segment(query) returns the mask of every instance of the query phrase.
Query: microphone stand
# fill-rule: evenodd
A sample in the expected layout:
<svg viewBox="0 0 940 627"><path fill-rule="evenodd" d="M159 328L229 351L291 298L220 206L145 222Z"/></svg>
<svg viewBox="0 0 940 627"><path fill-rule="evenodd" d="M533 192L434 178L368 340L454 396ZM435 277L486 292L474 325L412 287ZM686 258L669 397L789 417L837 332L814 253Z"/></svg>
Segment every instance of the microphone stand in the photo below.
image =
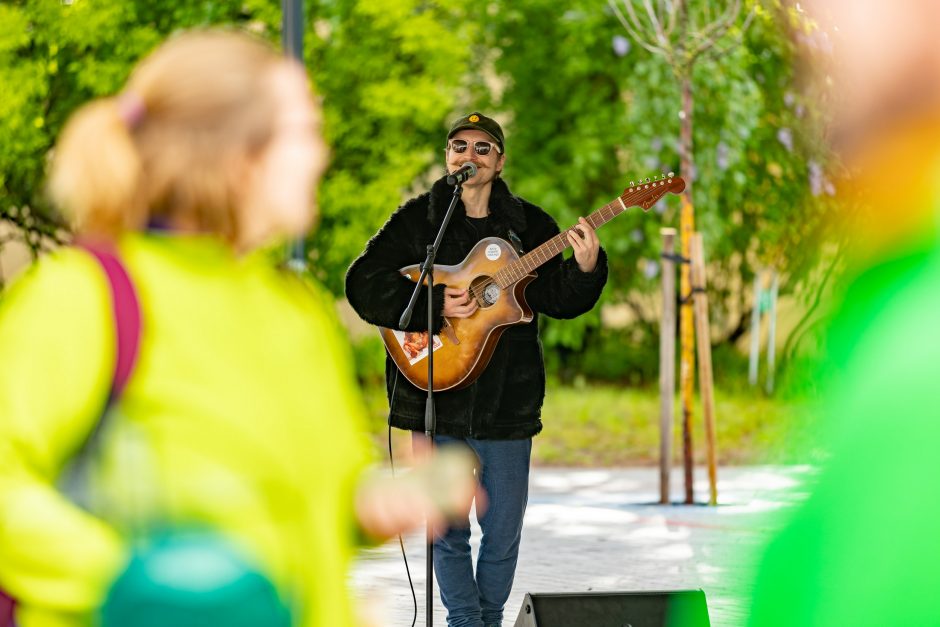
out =
<svg viewBox="0 0 940 627"><path fill-rule="evenodd" d="M433 441L436 430L436 416L434 403L433 368L434 340L432 331L433 323L433 267L437 252L456 205L462 194L462 181L458 181L455 186L453 195L439 230L433 243L427 246L427 255L410 300L399 321L399 328L404 329L410 322L416 302L424 281L427 277L427 296L428 354L427 358L428 376L428 384L425 414L425 433L429 454L433 454ZM426 626L433 627L433 531L428 522L427 527L426 578Z"/></svg>
<svg viewBox="0 0 940 627"><path fill-rule="evenodd" d="M304 36L304 29L303 4L302 0L281 0L282 16L282 43L285 54L303 64ZM303 236L299 236L289 243L289 257L286 263L286 267L298 274L304 274L308 268L304 244L305 240Z"/></svg>

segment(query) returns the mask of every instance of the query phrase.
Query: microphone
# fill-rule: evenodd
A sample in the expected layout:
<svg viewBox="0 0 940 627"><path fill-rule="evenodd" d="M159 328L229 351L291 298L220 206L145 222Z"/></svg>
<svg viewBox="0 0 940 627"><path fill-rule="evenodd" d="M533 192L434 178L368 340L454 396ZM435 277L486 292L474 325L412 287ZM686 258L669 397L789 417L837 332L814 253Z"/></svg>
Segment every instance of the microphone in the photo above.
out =
<svg viewBox="0 0 940 627"><path fill-rule="evenodd" d="M446 182L449 185L459 185L477 174L477 167L471 162L467 162L456 171L448 175Z"/></svg>

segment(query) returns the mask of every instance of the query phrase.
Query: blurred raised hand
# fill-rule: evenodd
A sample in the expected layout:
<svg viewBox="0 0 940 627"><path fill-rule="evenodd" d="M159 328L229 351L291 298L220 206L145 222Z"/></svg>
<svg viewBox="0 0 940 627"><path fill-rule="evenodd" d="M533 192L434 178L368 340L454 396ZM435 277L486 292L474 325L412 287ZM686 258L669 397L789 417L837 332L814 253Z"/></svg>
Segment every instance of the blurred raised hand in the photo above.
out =
<svg viewBox="0 0 940 627"><path fill-rule="evenodd" d="M361 483L355 503L357 518L364 533L371 538L382 540L411 531L428 522L433 530L443 530L449 520L465 517L475 498L478 512L485 508L486 498L474 475L479 461L471 451L454 447L434 448L434 455L416 455L414 467L395 476L375 472Z"/></svg>

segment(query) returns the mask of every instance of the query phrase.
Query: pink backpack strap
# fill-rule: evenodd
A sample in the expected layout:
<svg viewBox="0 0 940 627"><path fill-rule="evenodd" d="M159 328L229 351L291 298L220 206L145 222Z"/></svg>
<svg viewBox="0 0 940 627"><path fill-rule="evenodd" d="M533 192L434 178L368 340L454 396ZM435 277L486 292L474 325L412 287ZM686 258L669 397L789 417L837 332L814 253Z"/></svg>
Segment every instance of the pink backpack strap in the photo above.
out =
<svg viewBox="0 0 940 627"><path fill-rule="evenodd" d="M108 407L114 404L120 397L133 371L139 349L141 322L141 311L139 301L131 279L113 246L106 245L96 242L81 241L78 245L96 258L108 278L112 297L113 318L115 322L117 354L115 369L108 401Z"/></svg>
<svg viewBox="0 0 940 627"><path fill-rule="evenodd" d="M15 603L11 597L6 594L3 590L0 590L0 627L15 627L14 612Z"/></svg>

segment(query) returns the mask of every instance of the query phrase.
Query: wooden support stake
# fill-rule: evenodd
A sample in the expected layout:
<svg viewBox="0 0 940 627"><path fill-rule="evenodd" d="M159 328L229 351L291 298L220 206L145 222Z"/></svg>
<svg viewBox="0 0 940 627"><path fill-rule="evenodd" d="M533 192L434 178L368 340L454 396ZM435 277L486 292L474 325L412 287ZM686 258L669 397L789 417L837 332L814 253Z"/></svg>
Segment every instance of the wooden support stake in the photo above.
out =
<svg viewBox="0 0 940 627"><path fill-rule="evenodd" d="M676 274L674 258L676 230L672 228L664 228L660 230L663 240L662 275L662 286L663 308L660 331L660 432L661 437L660 448L660 503L667 505L670 501L670 477L672 461L672 444L675 388L676 310Z"/></svg>
<svg viewBox="0 0 940 627"><path fill-rule="evenodd" d="M712 364L707 296L706 291L706 278L701 233L695 233L691 240L691 276L695 314L700 386L700 390L703 406L703 414L705 429L710 494L709 505L717 505L717 463Z"/></svg>
<svg viewBox="0 0 940 627"><path fill-rule="evenodd" d="M685 490L684 504L694 505L694 474L693 417L695 374L695 336L694 315L691 295L691 281L690 264L686 261L681 264L679 292L683 300L679 311L680 343L680 358L679 383L682 417L683 462ZM682 200L680 236L682 255L686 260L690 259L690 241L694 230L693 209L687 188Z"/></svg>

